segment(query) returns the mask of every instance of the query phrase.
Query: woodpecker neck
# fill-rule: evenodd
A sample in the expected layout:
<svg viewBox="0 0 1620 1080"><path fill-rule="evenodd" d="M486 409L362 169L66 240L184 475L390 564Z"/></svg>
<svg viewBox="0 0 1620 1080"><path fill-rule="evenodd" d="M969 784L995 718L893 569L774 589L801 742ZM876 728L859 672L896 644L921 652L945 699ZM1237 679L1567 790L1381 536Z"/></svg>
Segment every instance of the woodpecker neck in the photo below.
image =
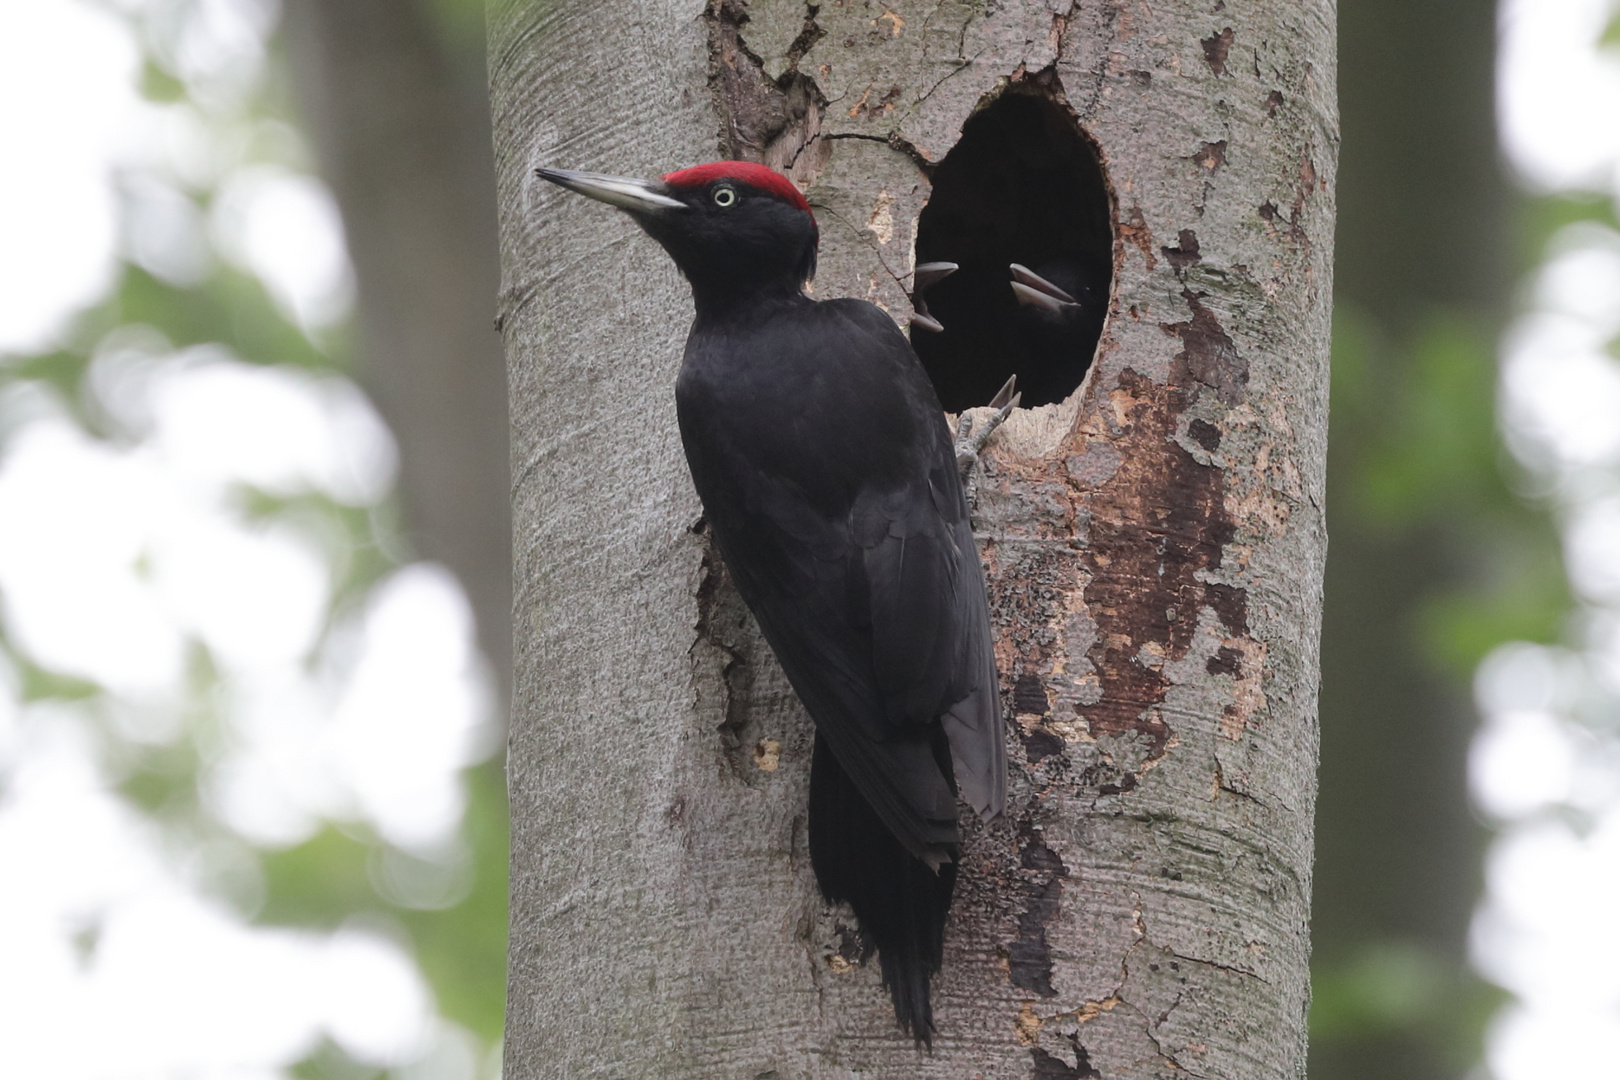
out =
<svg viewBox="0 0 1620 1080"><path fill-rule="evenodd" d="M804 298L801 282L788 277L750 281L727 277L699 279L694 277L691 282L698 324L724 323L757 310L761 306Z"/></svg>

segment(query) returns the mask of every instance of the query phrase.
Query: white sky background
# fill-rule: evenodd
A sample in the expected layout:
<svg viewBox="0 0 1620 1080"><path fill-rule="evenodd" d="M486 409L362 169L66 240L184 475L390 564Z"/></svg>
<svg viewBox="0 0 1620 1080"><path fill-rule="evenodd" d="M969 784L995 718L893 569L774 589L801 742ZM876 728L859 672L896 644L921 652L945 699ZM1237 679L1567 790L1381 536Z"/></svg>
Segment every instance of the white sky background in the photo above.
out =
<svg viewBox="0 0 1620 1080"><path fill-rule="evenodd" d="M1487 1035L1486 1066L1494 1080L1614 1076L1613 1047L1620 1034L1620 724L1620 420L1620 364L1610 352L1620 331L1620 236L1599 223L1572 225L1552 239L1543 264L1527 287L1525 309L1503 341L1499 406L1502 431L1512 453L1548 493L1560 526L1572 591L1579 601L1570 647L1506 644L1485 660L1475 680L1482 722L1471 752L1470 777L1476 803L1500 828L1487 857L1486 891L1473 920L1472 950L1477 968L1515 995ZM1538 192L1581 191L1620 195L1620 52L1599 47L1599 38L1615 13L1614 0L1502 0L1497 112L1503 149L1527 186Z"/></svg>
<svg viewBox="0 0 1620 1080"><path fill-rule="evenodd" d="M446 571L423 563L383 579L359 609L331 619L346 539L294 524L248 520L239 509L242 485L277 496L317 495L338 506L375 507L390 491L396 462L392 439L360 391L343 377L245 363L220 345L177 350L149 327L120 327L98 346L87 379L89 406L126 437L111 442L86 435L51 389L6 377L7 357L51 349L80 311L106 298L124 258L181 287L198 283L222 259L260 277L289 320L313 333L346 317L353 289L336 208L324 185L301 168L298 136L251 110L277 8L270 0L12 0L0 11L0 435L0 611L7 642L31 663L106 691L74 702L22 703L15 664L0 650L0 877L14 885L0 890L0 1077L272 1080L326 1037L354 1058L405 1080L473 1080L493 1069L487 1048L441 1017L408 949L387 925L353 925L325 935L253 927L259 848L297 843L332 821L383 843L379 886L403 907L443 908L465 896L469 859L459 835L464 799L460 770L492 753L489 696L465 598ZM134 752L198 737L186 717L204 706L218 715L201 776L205 821L160 826L117 793ZM154 105L136 92L143 47L186 86L181 102ZM191 656L204 646L221 679L199 703ZM206 215L194 196L214 193Z"/></svg>

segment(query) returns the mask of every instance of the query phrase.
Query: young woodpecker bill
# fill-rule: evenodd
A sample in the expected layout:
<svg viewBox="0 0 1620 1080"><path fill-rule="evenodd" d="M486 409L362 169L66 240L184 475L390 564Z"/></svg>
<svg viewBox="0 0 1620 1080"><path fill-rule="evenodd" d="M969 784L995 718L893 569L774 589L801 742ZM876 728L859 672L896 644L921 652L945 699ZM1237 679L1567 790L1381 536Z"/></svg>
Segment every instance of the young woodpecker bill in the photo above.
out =
<svg viewBox="0 0 1620 1080"><path fill-rule="evenodd" d="M1072 393L1091 364L1106 316L1111 267L1107 260L1075 253L1042 263L1037 271L1016 263L1010 263L1011 287L1019 308L1014 324L1014 345L1018 359L1016 370L1019 385L1032 405L1061 401Z"/></svg>
<svg viewBox="0 0 1620 1080"><path fill-rule="evenodd" d="M819 231L807 201L788 179L758 164L728 161L686 169L649 181L542 168L539 177L624 210L667 251L691 285L696 313L675 390L680 431L694 483L725 565L816 726L809 800L809 848L819 888L829 901L848 901L878 956L898 1021L921 1044L933 1033L929 980L942 966L944 925L960 856L957 796L987 820L1003 813L1006 787L1004 732L984 580L949 430L933 388L905 337L886 313L859 299L811 300L803 290L815 267ZM917 296L942 268L918 268Z"/></svg>

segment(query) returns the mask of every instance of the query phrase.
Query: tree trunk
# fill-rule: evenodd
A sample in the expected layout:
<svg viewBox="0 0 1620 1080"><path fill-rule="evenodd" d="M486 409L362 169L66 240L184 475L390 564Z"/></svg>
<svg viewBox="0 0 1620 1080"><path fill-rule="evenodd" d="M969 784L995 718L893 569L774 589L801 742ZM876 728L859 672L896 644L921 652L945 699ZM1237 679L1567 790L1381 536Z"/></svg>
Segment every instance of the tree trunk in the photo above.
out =
<svg viewBox="0 0 1620 1080"><path fill-rule="evenodd" d="M1055 14L1043 4L961 5L647 2L633 6L558 0L492 7L490 48L503 257L502 306L513 400L517 675L510 766L514 832L507 1077L1157 1077L1178 1074L1251 1080L1300 1076L1304 1065L1328 343L1336 128L1332 4L1266 0L1237 8L1086 4ZM939 1031L928 1054L902 1035L844 914L820 903L804 846L811 726L705 542L675 427L672 390L691 307L670 261L622 215L536 188L536 164L650 176L726 154L792 165L822 224L819 296L862 295L899 314L929 179L975 109L1002 92L1056 100L1092 137L1111 186L1116 271L1111 315L1093 372L1066 403L1017 413L994 442L975 484L975 518L986 558L1013 759L1007 818L969 829L935 1002Z"/></svg>
<svg viewBox="0 0 1620 1080"><path fill-rule="evenodd" d="M511 667L511 602L508 446L505 375L499 338L491 327L498 276L487 106L477 36L459 36L436 21L422 0L287 0L285 34L299 104L341 209L358 283L361 377L396 438L400 452L400 485L412 540L419 554L443 562L458 576L473 605L480 641L504 696Z"/></svg>
<svg viewBox="0 0 1620 1080"><path fill-rule="evenodd" d="M1416 947L1448 964L1437 972L1442 983L1466 969L1466 933L1479 888L1483 830L1469 807L1465 761L1475 719L1466 682L1439 671L1419 629L1444 588L1492 563L1480 517L1448 503L1432 507L1402 528L1367 519L1355 496L1367 449L1387 440L1426 321L1445 311L1473 326L1488 343L1511 308L1508 251L1510 198L1497 147L1492 98L1497 4L1492 0L1363 0L1342 8L1342 94L1347 144L1340 176L1342 238L1337 257L1336 294L1378 335L1368 374L1380 398L1368 415L1335 410L1329 514L1335 542L1326 577L1327 613L1323 633L1323 762L1318 820L1318 894L1312 915L1319 971L1354 971L1363 958ZM1473 1061L1454 1052L1468 1021L1446 1000L1401 1022L1312 1045L1313 1080L1436 1080L1464 1075Z"/></svg>

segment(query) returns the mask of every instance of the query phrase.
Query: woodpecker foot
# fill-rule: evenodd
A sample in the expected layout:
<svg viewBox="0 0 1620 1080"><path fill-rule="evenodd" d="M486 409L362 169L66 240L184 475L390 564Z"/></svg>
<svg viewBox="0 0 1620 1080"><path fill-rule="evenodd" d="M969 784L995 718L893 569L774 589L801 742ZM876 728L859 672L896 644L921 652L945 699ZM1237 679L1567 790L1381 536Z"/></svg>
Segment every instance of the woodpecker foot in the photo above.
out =
<svg viewBox="0 0 1620 1080"><path fill-rule="evenodd" d="M947 262L931 262L917 265L914 270L912 297L914 312L910 320L912 326L937 333L944 330L944 326L927 311L924 295L926 289L959 269L958 264Z"/></svg>
<svg viewBox="0 0 1620 1080"><path fill-rule="evenodd" d="M985 423L982 429L975 430L974 418L968 413L964 413L959 422L954 444L956 460L961 477L965 481L971 472L989 438L1019 404L1022 395L1015 392L1016 375L1010 377L988 405L996 410Z"/></svg>
<svg viewBox="0 0 1620 1080"><path fill-rule="evenodd" d="M1012 288L1020 305L1032 306L1057 314L1078 306L1078 302L1072 295L1020 264L1014 263L1009 266L1013 279Z"/></svg>

